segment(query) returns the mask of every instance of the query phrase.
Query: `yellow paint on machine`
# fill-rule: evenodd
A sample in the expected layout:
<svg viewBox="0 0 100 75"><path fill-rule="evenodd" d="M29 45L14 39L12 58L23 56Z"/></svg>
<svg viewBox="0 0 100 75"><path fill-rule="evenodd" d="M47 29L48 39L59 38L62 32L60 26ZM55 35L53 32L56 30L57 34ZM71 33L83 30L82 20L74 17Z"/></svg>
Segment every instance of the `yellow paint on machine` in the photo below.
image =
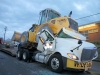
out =
<svg viewBox="0 0 100 75"><path fill-rule="evenodd" d="M92 64L92 61L86 62L79 62L81 63L71 60L72 59L67 59L66 66L68 68L81 69L86 69L91 68Z"/></svg>
<svg viewBox="0 0 100 75"><path fill-rule="evenodd" d="M28 41L36 43L36 36L39 31L39 29L40 31L42 27L47 26L53 31L53 35L54 33L55 35L59 33L60 30L64 27L69 30L71 30L71 28L69 28L69 24L68 17L61 17L53 19L46 23L41 25L36 25L34 29L34 32L29 31L29 36ZM52 21L53 21L53 22L52 23Z"/></svg>
<svg viewBox="0 0 100 75"><path fill-rule="evenodd" d="M34 41L33 37L34 39L34 32L29 31L29 34L28 41L33 42Z"/></svg>

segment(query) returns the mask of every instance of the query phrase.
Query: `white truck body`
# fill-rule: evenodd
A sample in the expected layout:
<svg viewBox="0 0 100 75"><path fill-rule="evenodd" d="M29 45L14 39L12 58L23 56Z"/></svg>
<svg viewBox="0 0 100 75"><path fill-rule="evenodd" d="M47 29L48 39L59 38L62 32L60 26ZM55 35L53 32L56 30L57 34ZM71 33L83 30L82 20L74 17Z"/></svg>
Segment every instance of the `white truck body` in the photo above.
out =
<svg viewBox="0 0 100 75"><path fill-rule="evenodd" d="M92 60L96 59L98 56L97 47L93 44L86 41L85 42L86 38L87 37L85 37L76 31L75 31L71 29L62 28L60 32L55 36L48 31L50 30L45 29L41 29L43 30L37 33L37 38L39 39L37 43L36 42L36 46L34 43L31 43L30 47L27 49L28 48L23 48L22 44L19 44L17 53L17 57L20 61L22 58L25 62L26 61L30 59L33 59L35 61L47 64L49 64L50 69L55 72L60 72L64 69L68 69L69 68L74 69L83 70L87 71L90 67L91 69L92 64ZM32 51L31 48L30 50L31 46L33 46Z"/></svg>
<svg viewBox="0 0 100 75"><path fill-rule="evenodd" d="M36 60L41 62L43 63L47 63L49 61L49 57L55 53L60 53L62 57L66 57L64 58L69 59L79 62L87 62L92 60L98 57L97 49L95 45L91 43L85 41L86 39L84 36L75 31L71 30L66 30L64 27L62 30L63 34L64 33L69 36L71 37L69 38L62 38L57 35L57 37L55 37L47 30L46 29L41 32L38 33L39 37L41 37L44 42L43 44L40 39L37 47L37 49L41 51L41 54L40 52L38 56L38 54L37 52L36 59ZM45 40L48 38L45 33L46 32L48 32L50 36L49 39L51 36L51 39L47 41ZM51 41L51 46L53 47L49 48L49 46L47 49L45 45L48 44L50 44ZM78 43L79 40L82 40L82 44L81 45L79 44ZM41 59L44 55L45 57L45 61L43 58L43 60ZM40 59L39 61L38 57L40 54ZM74 51L71 51L72 50ZM76 59L77 58L79 59Z"/></svg>

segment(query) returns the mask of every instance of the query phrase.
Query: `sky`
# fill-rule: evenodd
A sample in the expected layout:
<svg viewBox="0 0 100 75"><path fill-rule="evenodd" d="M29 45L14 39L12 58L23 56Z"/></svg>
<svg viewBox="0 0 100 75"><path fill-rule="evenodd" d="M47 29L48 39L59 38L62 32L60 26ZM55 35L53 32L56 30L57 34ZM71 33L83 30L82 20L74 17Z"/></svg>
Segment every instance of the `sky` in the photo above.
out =
<svg viewBox="0 0 100 75"><path fill-rule="evenodd" d="M63 16L68 16L69 12L72 11L72 16L70 16L74 19L76 19L90 15L98 13L100 13L100 0L0 0L0 37L4 37L4 28L7 27L6 35L6 39L11 39L14 32L15 31L22 33L23 32L28 30L32 25L33 24L38 24L39 16L39 12L44 9L49 8L51 8L57 11ZM78 23L78 25L81 25L97 21L100 21L100 14L96 15L82 19L76 20Z"/></svg>

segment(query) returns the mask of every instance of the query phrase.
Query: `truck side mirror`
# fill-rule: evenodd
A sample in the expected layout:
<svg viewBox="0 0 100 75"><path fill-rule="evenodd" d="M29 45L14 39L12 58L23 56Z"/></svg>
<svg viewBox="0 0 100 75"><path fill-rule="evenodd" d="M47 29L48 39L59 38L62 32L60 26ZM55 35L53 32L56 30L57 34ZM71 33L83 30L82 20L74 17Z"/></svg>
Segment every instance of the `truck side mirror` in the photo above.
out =
<svg viewBox="0 0 100 75"><path fill-rule="evenodd" d="M82 40L80 40L79 39L78 44L82 44Z"/></svg>

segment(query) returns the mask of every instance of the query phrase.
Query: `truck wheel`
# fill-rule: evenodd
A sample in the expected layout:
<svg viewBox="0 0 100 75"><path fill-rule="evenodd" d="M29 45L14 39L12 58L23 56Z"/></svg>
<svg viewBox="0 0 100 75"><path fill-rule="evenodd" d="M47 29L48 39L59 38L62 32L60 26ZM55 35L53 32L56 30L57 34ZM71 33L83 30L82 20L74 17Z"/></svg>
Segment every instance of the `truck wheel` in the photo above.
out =
<svg viewBox="0 0 100 75"><path fill-rule="evenodd" d="M29 60L29 51L25 49L23 52L23 59L25 62Z"/></svg>
<svg viewBox="0 0 100 75"><path fill-rule="evenodd" d="M63 69L63 67L61 55L57 54L53 54L55 55L52 55L49 62L49 66L51 70L58 73L62 71Z"/></svg>
<svg viewBox="0 0 100 75"><path fill-rule="evenodd" d="M20 61L22 58L22 50L18 50L17 53L17 57Z"/></svg>

